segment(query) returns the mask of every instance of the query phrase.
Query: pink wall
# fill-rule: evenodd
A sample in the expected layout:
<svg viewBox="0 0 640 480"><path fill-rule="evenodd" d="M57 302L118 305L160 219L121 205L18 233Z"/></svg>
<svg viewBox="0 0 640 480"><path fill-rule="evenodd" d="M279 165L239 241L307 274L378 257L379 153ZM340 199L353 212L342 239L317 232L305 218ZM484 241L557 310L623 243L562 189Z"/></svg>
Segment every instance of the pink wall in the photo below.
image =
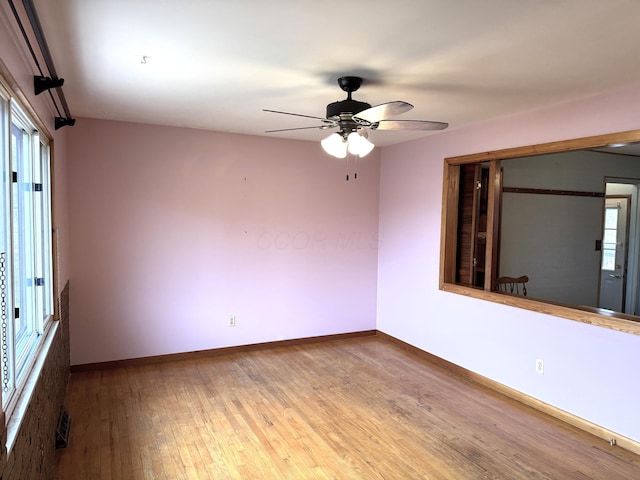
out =
<svg viewBox="0 0 640 480"><path fill-rule="evenodd" d="M315 144L182 129L82 119L71 129L52 130L54 112L45 97L32 95L33 66L9 33L14 27L0 14L0 56L55 138L55 219L59 234L61 286L71 277L71 318L72 364L79 364L377 328L416 346L640 442L640 416L637 411L640 337L439 291L438 286L443 157L640 128L640 113L634 100L640 97L640 88L631 88L569 104L440 134L385 149L381 167L379 150L361 164L359 181L345 183L343 163L326 157ZM535 358L545 359L545 375L534 373ZM226 327L228 315L237 315L237 327ZM377 250L378 221L381 247Z"/></svg>
<svg viewBox="0 0 640 480"><path fill-rule="evenodd" d="M358 180L345 181L345 163L324 154L318 143L294 141L111 121L79 119L69 136L69 191L72 257L71 262L71 341L72 365L200 350L254 343L375 329L379 174L379 151L359 162ZM236 315L237 327L227 327L228 316Z"/></svg>
<svg viewBox="0 0 640 480"><path fill-rule="evenodd" d="M640 86L573 103L434 135L421 140L385 148L381 165L380 210L380 236L377 325L380 330L459 365L640 442L640 416L637 409L640 387L637 370L640 365L640 337L440 291L438 287L441 223L443 158L459 155L640 128L640 111L635 100L640 97ZM545 361L545 375L536 374L534 367L537 357Z"/></svg>
<svg viewBox="0 0 640 480"><path fill-rule="evenodd" d="M55 138L56 223L60 236L60 284L71 278L71 318L72 364L78 364L377 328L423 349L640 442L640 416L637 412L640 384L636 370L640 362L640 337L438 291L438 273L443 157L640 128L640 113L634 100L640 97L640 88L632 88L567 105L435 135L422 140L386 148L380 168L378 151L361 165L359 182L345 182L343 164L323 155L316 144L162 127L80 119L75 127L53 131L53 111L44 97L30 94L34 70L9 33L12 27L0 14L0 55ZM545 359L545 375L534 373L535 358ZM237 315L237 328L226 327L227 316ZM379 212L380 250L376 250ZM376 261L378 270L376 313Z"/></svg>

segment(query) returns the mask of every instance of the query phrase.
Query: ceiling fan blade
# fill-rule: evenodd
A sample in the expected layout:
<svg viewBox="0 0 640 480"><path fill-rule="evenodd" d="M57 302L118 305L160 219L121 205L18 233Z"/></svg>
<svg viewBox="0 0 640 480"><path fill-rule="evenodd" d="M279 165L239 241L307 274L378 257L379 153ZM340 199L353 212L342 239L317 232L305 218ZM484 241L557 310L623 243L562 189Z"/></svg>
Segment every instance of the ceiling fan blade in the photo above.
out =
<svg viewBox="0 0 640 480"><path fill-rule="evenodd" d="M302 130L311 129L317 129L324 130L332 128L337 127L337 125L331 124L326 124L322 125L312 126L306 127L302 127L290 128L271 130L265 131L265 133L272 133L288 131Z"/></svg>
<svg viewBox="0 0 640 480"><path fill-rule="evenodd" d="M380 121L406 112L412 109L414 105L401 101L393 101L374 106L362 111L353 116L355 120L364 120L372 124Z"/></svg>
<svg viewBox="0 0 640 480"><path fill-rule="evenodd" d="M306 115L294 113L279 111L267 109L263 109L264 112L268 112L282 114L295 116L307 118L316 119L322 121L326 123L334 123L325 118L313 116Z"/></svg>
<svg viewBox="0 0 640 480"><path fill-rule="evenodd" d="M447 128L449 124L444 122L413 120L381 120L373 124L370 128L376 130L442 130Z"/></svg>

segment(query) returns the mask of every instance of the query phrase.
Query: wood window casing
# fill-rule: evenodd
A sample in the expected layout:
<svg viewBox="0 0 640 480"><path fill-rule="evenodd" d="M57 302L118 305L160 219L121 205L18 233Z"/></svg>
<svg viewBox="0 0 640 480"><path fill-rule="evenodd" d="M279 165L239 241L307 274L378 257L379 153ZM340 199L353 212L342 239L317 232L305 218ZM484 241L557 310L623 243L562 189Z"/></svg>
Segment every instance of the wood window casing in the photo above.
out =
<svg viewBox="0 0 640 480"><path fill-rule="evenodd" d="M444 159L440 268L440 290L503 304L569 319L633 334L640 335L640 318L630 315L612 312L596 308L565 305L523 297L512 296L495 292L495 281L498 271L498 262L502 179L500 169L500 162L507 159L598 148L613 144L640 142L640 130L630 131L507 149L448 158ZM463 165L482 164L489 164L487 207L487 218L484 285L480 286L460 281L458 267L458 249L460 222L459 218L461 182L461 172Z"/></svg>

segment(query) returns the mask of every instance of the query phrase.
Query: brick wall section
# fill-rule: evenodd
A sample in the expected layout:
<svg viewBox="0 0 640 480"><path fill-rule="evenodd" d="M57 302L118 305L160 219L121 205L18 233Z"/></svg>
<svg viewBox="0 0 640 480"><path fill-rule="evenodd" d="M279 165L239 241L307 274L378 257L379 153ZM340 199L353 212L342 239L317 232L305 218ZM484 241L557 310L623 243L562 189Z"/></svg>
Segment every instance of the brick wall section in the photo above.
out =
<svg viewBox="0 0 640 480"><path fill-rule="evenodd" d="M50 480L56 478L57 456L55 445L55 434L61 407L64 402L69 379L70 364L69 343L69 283L67 283L61 294L60 303L60 324L41 372L11 453L6 456L6 430L4 420L0 428L0 435L3 450L0 454L0 480Z"/></svg>

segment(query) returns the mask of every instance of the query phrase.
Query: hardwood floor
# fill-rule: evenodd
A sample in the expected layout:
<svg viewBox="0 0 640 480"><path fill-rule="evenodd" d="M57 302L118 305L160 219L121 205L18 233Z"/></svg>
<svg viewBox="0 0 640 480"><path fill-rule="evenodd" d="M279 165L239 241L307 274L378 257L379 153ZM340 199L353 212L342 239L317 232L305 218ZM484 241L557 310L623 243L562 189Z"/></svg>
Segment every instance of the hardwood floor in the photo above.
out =
<svg viewBox="0 0 640 480"><path fill-rule="evenodd" d="M172 479L449 479L640 479L640 457L475 384L469 383L381 338L369 337L221 355L211 358L73 374L66 404L72 421L68 448L60 450L58 479Z"/></svg>

